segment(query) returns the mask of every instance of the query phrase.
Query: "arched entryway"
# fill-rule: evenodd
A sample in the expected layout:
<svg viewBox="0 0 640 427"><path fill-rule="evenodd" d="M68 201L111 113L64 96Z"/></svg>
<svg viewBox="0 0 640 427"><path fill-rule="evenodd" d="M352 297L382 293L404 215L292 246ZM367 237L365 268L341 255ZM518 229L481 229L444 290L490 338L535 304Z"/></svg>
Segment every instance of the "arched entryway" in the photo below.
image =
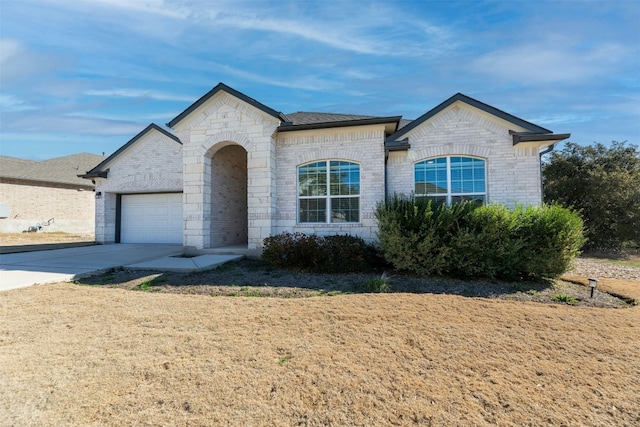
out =
<svg viewBox="0 0 640 427"><path fill-rule="evenodd" d="M248 240L247 177L247 151L239 145L233 144L224 146L214 153L211 162L211 215L210 248L229 246L247 245Z"/></svg>

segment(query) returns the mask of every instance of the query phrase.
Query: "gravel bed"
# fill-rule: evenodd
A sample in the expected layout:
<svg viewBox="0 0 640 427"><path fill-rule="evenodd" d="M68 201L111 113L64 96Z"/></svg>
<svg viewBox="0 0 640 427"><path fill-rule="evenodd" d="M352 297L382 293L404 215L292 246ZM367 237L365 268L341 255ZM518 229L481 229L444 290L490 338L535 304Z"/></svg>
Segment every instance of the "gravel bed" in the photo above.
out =
<svg viewBox="0 0 640 427"><path fill-rule="evenodd" d="M594 258L579 258L574 261L574 268L566 273L566 275L573 276L578 276L598 278L608 278L630 280L640 280L640 268L626 266L613 264L609 262L605 262Z"/></svg>

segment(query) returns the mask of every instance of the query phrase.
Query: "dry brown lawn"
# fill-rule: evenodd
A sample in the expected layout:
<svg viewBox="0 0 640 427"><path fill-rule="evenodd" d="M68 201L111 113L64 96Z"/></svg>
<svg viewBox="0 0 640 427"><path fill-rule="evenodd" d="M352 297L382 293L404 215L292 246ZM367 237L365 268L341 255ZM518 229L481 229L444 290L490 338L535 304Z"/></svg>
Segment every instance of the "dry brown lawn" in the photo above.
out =
<svg viewBox="0 0 640 427"><path fill-rule="evenodd" d="M94 241L94 235L92 234L67 233L59 232L35 232L31 233L0 233L0 246L14 246L37 245L63 243L86 242Z"/></svg>
<svg viewBox="0 0 640 427"><path fill-rule="evenodd" d="M206 425L278 426L299 425L428 425L498 425L635 426L640 424L640 308L609 309L430 294L358 294L291 299L230 297L136 292L113 288L55 284L0 293L0 426ZM640 298L640 281L603 284L634 298Z"/></svg>

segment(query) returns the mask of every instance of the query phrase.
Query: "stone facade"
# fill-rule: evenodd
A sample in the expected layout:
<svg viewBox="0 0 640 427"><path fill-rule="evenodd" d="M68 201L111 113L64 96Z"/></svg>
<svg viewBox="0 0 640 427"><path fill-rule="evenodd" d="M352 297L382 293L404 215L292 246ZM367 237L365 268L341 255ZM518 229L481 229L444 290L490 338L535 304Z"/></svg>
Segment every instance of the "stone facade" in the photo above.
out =
<svg viewBox="0 0 640 427"><path fill-rule="evenodd" d="M219 92L196 110L174 128L184 146L183 165L184 194L185 198L184 213L185 224L184 235L184 247L198 249L208 248L220 242L210 241L216 232L212 232L211 227L217 208L213 207L212 190L212 159L219 150L231 145L239 146L246 152L247 200L247 244L249 248L260 247L264 238L272 234L275 220L275 142L273 136L280 122L267 114L224 92Z"/></svg>
<svg viewBox="0 0 640 427"><path fill-rule="evenodd" d="M540 168L540 149L566 138L459 94L451 98L402 129L398 129L401 118L333 115L332 122L322 122L322 113L296 113L297 122L220 83L215 88L170 122L174 135L152 125L88 175L97 180L96 239L102 242L112 242L116 233L118 195L132 193L183 192L183 244L186 251L238 245L251 249L261 248L264 238L283 232L301 232L322 234L353 234L372 242L378 236L374 211L377 204L393 193L411 194L415 189L414 170L416 162L443 156L466 156L484 159L486 163L486 201L510 204L538 205L541 201ZM360 184L358 221L351 223L300 223L298 216L298 168L309 163L334 160L359 164ZM523 137L526 143L519 145L515 138Z"/></svg>

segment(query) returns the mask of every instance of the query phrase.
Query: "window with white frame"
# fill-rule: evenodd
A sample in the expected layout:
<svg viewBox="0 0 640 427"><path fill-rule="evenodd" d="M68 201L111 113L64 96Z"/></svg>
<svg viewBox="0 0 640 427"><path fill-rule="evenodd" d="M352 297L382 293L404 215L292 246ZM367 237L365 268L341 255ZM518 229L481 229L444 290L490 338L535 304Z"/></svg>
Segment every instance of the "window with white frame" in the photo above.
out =
<svg viewBox="0 0 640 427"><path fill-rule="evenodd" d="M304 165L298 167L298 223L334 223L359 222L360 218L359 212L360 208L360 165L352 162L337 160L330 160L326 161L320 161Z"/></svg>
<svg viewBox="0 0 640 427"><path fill-rule="evenodd" d="M448 205L468 200L486 203L486 161L480 158L456 156L447 156L424 160L416 163L414 168L415 192L416 199L429 199L439 204L444 203Z"/></svg>

